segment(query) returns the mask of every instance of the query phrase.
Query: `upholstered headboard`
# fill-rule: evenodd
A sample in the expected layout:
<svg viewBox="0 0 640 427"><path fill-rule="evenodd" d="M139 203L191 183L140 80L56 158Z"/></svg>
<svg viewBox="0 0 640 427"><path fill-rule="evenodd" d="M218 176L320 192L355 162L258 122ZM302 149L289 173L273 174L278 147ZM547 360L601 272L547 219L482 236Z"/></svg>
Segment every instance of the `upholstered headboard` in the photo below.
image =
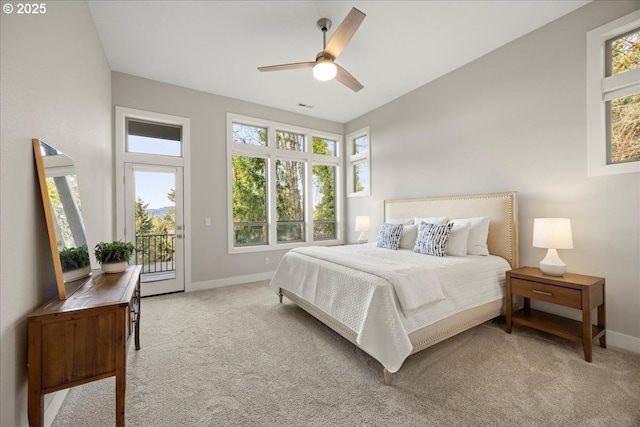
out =
<svg viewBox="0 0 640 427"><path fill-rule="evenodd" d="M488 247L491 254L501 256L509 262L512 268L518 268L518 229L517 192L494 193L411 199L385 200L384 205L384 220L394 218L427 217L447 216L452 219L461 218L489 216L490 220L488 240Z"/></svg>

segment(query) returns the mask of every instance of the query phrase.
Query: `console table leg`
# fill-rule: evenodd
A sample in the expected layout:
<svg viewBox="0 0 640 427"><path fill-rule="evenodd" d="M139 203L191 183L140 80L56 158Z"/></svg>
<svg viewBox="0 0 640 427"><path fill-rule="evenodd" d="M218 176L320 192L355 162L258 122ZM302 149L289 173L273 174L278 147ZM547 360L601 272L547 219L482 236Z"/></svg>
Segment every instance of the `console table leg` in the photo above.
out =
<svg viewBox="0 0 640 427"><path fill-rule="evenodd" d="M141 307L141 297L139 288L137 288L135 292L136 292L136 305L135 303L136 308L136 312L135 333L135 349L139 351L141 347L140 344L140 329Z"/></svg>
<svg viewBox="0 0 640 427"><path fill-rule="evenodd" d="M127 316L129 316L129 310L125 307L119 311L118 315L116 318L116 325L118 333L116 340L116 342L123 344L116 347L115 362L115 376L116 409L116 427L124 427L125 423L125 402L126 380L126 350L125 339Z"/></svg>
<svg viewBox="0 0 640 427"><path fill-rule="evenodd" d="M584 357L586 362L592 362L592 346L593 338L591 318L591 302L589 292L582 292L582 323L583 343Z"/></svg>
<svg viewBox="0 0 640 427"><path fill-rule="evenodd" d="M28 402L28 419L30 427L44 427L44 419L43 415L44 409L44 395L37 391L29 391Z"/></svg>

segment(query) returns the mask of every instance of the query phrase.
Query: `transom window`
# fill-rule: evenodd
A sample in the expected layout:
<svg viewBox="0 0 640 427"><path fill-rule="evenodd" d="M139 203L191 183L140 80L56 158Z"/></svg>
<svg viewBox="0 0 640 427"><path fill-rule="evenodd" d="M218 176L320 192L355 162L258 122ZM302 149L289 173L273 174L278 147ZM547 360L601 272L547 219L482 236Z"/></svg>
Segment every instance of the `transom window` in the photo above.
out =
<svg viewBox="0 0 640 427"><path fill-rule="evenodd" d="M587 35L587 123L589 176L635 172L640 172L640 10L591 31Z"/></svg>
<svg viewBox="0 0 640 427"><path fill-rule="evenodd" d="M341 239L338 219L341 208L339 193L341 172L341 160L338 154L342 136L334 134L229 113L227 117L228 135L229 183L229 253L279 249L321 242L338 244Z"/></svg>
<svg viewBox="0 0 640 427"><path fill-rule="evenodd" d="M177 157L182 157L182 130L180 126L149 122L128 118L126 120L126 130L127 134L125 152L170 156Z"/></svg>

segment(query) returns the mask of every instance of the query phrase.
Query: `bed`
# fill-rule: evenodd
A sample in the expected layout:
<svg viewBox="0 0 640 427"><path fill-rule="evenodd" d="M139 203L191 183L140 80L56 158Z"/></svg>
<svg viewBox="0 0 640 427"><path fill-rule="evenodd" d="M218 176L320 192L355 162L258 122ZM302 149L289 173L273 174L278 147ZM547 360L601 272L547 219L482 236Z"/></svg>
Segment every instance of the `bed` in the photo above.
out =
<svg viewBox="0 0 640 427"><path fill-rule="evenodd" d="M496 193L414 199L388 200L384 201L384 224L402 224L402 239L407 238L407 233L419 226L422 234L423 222L455 223L449 238L453 255L440 257L414 253L413 242L400 240L398 250L377 248L376 239L372 243L327 247L308 247L295 249L287 253L280 262L270 284L283 303L283 296L290 300L383 364L384 384L391 385L393 373L398 371L406 357L498 316L505 311L504 284L506 271L518 267L517 192ZM471 252L471 235L479 229L475 225L488 222L488 235L485 228L486 245L477 252ZM468 244L471 255L463 255L467 249L466 243L462 254L454 252L454 240L460 241L461 235ZM385 226L397 231L398 226Z"/></svg>

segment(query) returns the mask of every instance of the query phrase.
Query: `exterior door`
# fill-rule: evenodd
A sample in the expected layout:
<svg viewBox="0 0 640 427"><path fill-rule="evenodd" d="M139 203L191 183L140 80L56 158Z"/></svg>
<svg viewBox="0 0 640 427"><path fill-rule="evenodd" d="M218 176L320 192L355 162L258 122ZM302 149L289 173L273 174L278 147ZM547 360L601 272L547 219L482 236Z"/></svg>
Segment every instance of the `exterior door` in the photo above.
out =
<svg viewBox="0 0 640 427"><path fill-rule="evenodd" d="M125 239L136 247L135 263L142 265L141 280L141 295L145 296L184 291L184 266L183 211L183 167L143 164L125 163Z"/></svg>

